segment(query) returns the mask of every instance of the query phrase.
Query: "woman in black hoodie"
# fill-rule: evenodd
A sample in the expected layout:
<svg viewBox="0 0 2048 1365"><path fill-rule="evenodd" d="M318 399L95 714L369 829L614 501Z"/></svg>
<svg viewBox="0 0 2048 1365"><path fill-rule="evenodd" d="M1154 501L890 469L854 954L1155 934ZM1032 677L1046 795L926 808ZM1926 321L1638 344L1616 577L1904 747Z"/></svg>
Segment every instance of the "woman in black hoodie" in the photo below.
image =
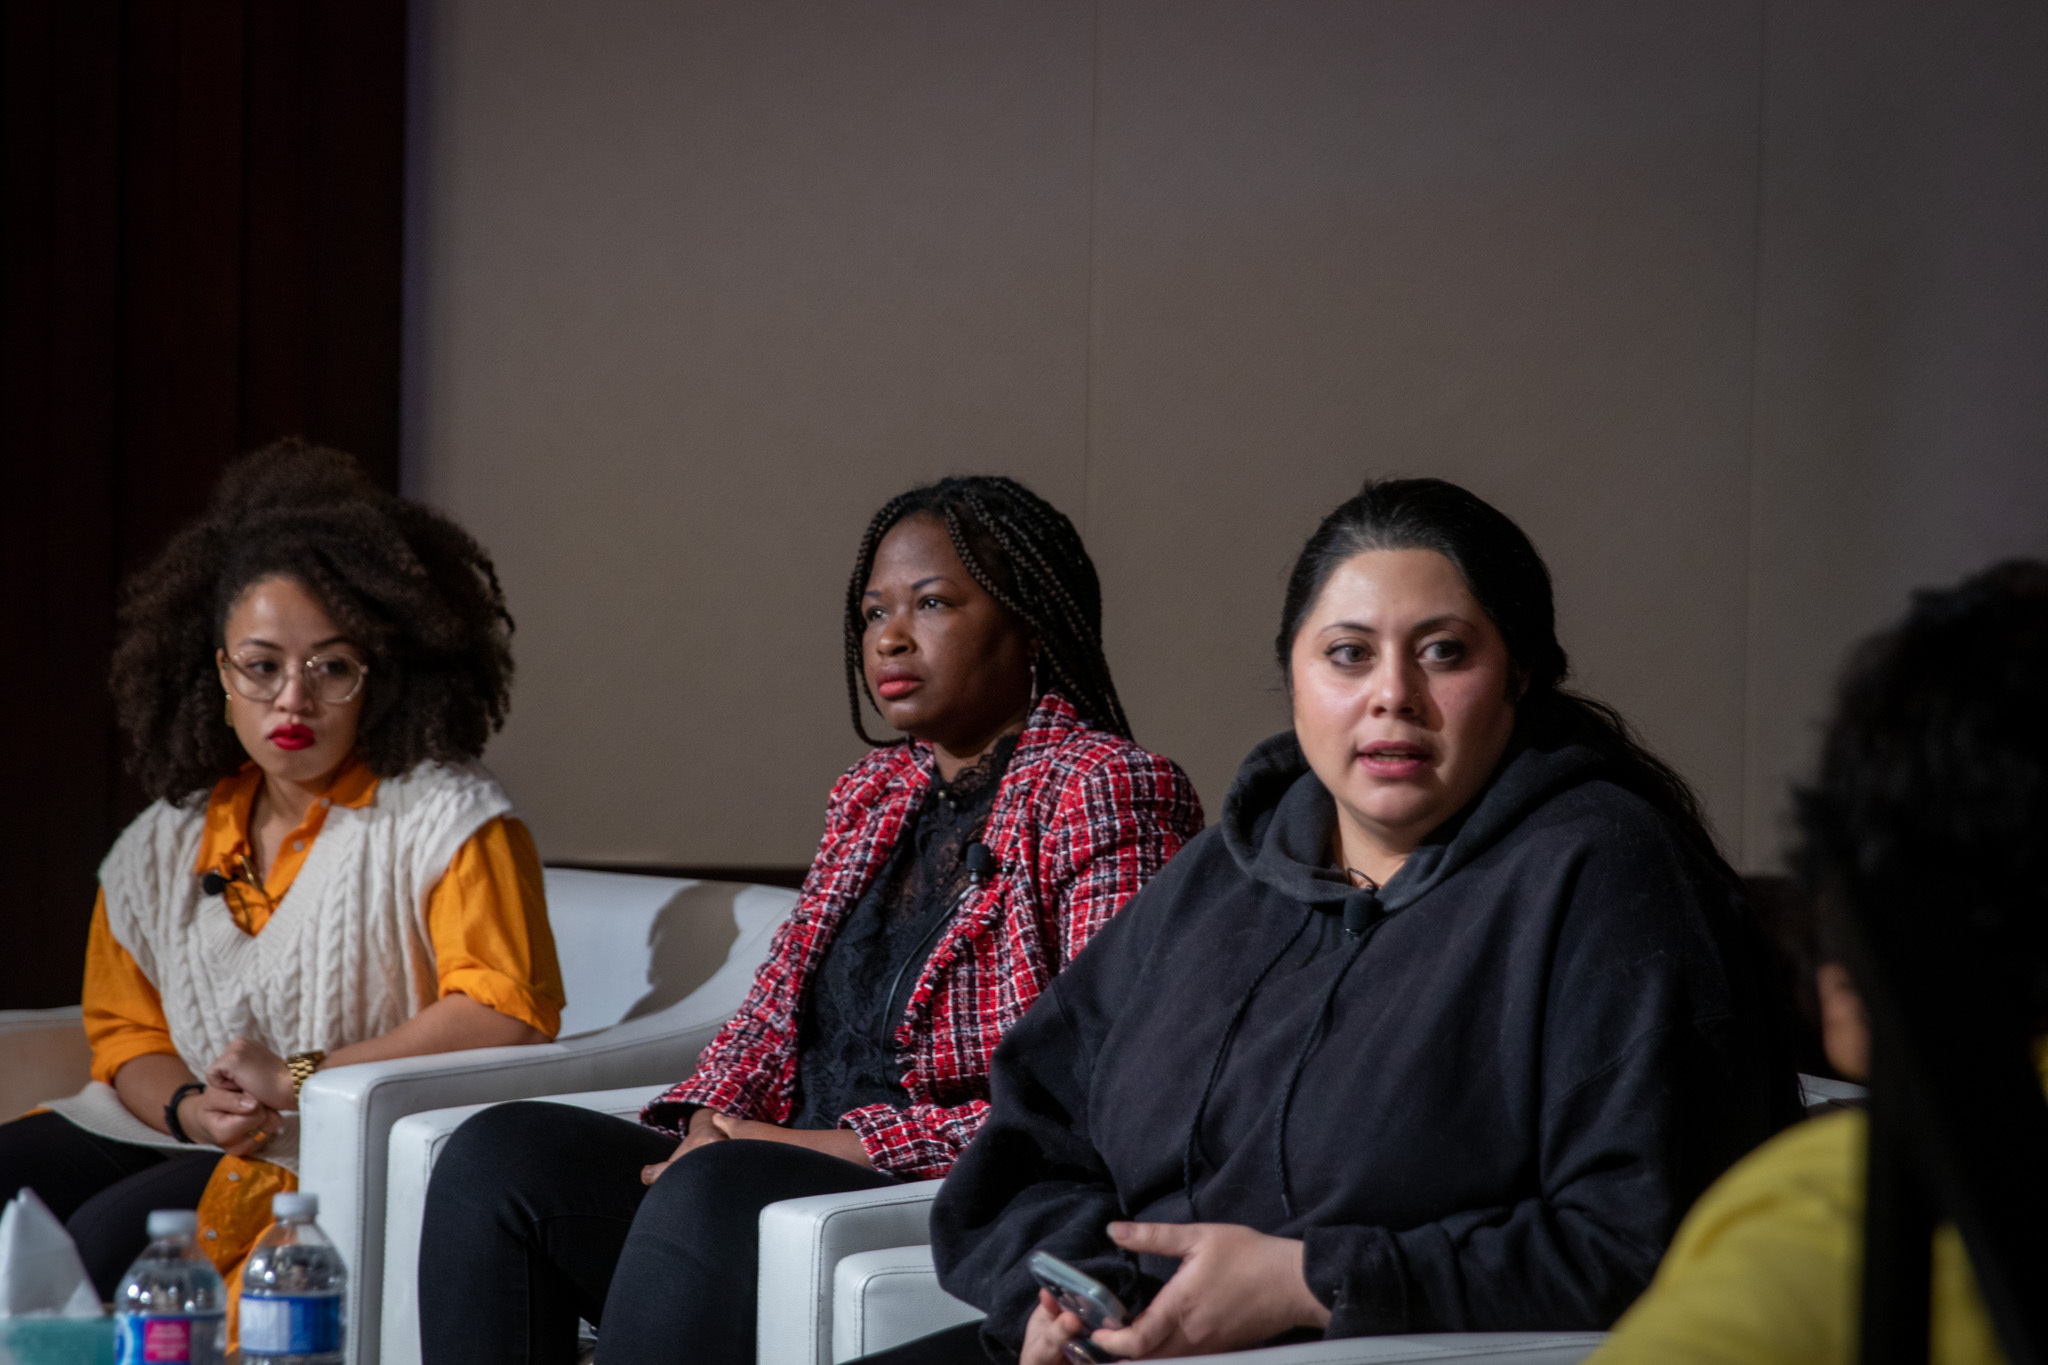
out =
<svg viewBox="0 0 2048 1365"><path fill-rule="evenodd" d="M1717 854L1685 782L1636 742L1612 710L1566 692L1547 568L1515 523L1465 490L1434 479L1375 482L1327 517L1295 564L1278 642L1296 724L1249 755L1220 823L1189 844L1054 983L995 1053L992 1114L939 1193L932 1220L934 1256L945 1288L988 1312L978 1329L993 1354L1048 1365L1083 1326L1037 1290L1025 1260L1042 1248L1097 1278L1138 1313L1131 1327L1094 1336L1105 1350L1136 1357L1196 1354L1315 1334L1605 1328L1642 1289L1688 1204L1721 1170L1799 1113L1739 882ZM906 1359L977 1354L958 1328L903 1349Z"/></svg>

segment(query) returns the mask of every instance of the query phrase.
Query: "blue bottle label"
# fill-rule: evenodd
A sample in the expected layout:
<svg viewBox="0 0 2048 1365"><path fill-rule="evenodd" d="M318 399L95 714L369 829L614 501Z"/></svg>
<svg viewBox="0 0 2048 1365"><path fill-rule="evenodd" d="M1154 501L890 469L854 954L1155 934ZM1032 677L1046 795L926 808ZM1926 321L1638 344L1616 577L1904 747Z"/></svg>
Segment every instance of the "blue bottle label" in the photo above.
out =
<svg viewBox="0 0 2048 1365"><path fill-rule="evenodd" d="M212 1365L221 1360L224 1335L224 1314L156 1315L121 1313L115 1319L115 1365Z"/></svg>
<svg viewBox="0 0 2048 1365"><path fill-rule="evenodd" d="M263 1355L320 1355L340 1352L342 1345L342 1300L340 1295L300 1296L243 1295L239 1304L239 1345L244 1358Z"/></svg>

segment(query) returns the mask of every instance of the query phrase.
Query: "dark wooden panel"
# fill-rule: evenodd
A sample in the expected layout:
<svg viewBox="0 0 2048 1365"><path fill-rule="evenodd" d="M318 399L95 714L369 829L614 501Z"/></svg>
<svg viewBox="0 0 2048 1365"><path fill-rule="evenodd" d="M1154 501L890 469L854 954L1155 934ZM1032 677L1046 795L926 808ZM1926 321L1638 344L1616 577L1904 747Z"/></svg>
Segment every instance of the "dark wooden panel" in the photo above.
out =
<svg viewBox="0 0 2048 1365"><path fill-rule="evenodd" d="M0 626L8 647L0 678L0 790L8 793L0 850L11 875L6 913L0 915L0 1009L74 1002L95 866L141 798L123 779L105 683L118 585L203 506L217 472L238 453L290 434L350 448L385 486L396 487L403 180L404 0L13 0L0 10L0 314L0 446Z"/></svg>
<svg viewBox="0 0 2048 1365"><path fill-rule="evenodd" d="M6 643L0 662L0 862L9 872L0 924L0 1007L48 1005L75 998L94 869L112 826L110 777L115 764L104 694L115 556L109 506L112 491L118 258L118 9L110 0L12 0L0 10L0 371L0 636Z"/></svg>

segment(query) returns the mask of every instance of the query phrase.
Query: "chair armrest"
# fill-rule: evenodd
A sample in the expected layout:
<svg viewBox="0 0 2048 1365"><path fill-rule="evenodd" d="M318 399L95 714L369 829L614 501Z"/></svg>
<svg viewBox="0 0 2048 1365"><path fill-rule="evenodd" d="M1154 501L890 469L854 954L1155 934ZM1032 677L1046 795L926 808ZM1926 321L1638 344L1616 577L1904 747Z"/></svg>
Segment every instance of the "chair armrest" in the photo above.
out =
<svg viewBox="0 0 2048 1365"><path fill-rule="evenodd" d="M490 1105L477 1104L418 1112L394 1122L389 1137L380 1316L360 1319L359 1333L380 1337L380 1365L421 1365L418 1306L418 1264L425 1201L432 1170L449 1138L464 1120ZM532 1097L633 1119L646 1102L663 1092L665 1084Z"/></svg>
<svg viewBox="0 0 2048 1365"><path fill-rule="evenodd" d="M563 1042L463 1051L345 1066L314 1073L301 1092L300 1186L322 1197L322 1223L350 1268L350 1322L380 1322L388 1137L394 1122L420 1111L569 1092L670 1083L691 1072L696 1056L730 1014L729 1001L710 1001L702 1011L687 1010L688 1001L670 1010ZM349 1334L349 1365L378 1365L377 1334L358 1330Z"/></svg>
<svg viewBox="0 0 2048 1365"><path fill-rule="evenodd" d="M940 1289L927 1244L854 1253L839 1260L833 1274L831 1363L850 1361L983 1316L979 1311ZM1421 1334L1345 1339L1230 1353L1225 1358L1237 1365L1564 1365L1578 1365L1606 1338L1603 1332L1532 1332Z"/></svg>
<svg viewBox="0 0 2048 1365"><path fill-rule="evenodd" d="M50 1009L0 1011L0 1121L9 1120L45 1101L74 1094L90 1080L91 1054L82 1023L82 1009L77 1005Z"/></svg>
<svg viewBox="0 0 2048 1365"><path fill-rule="evenodd" d="M1352 1338L1255 1349L1218 1356L1172 1359L1179 1365L1226 1360L1235 1365L1467 1365L1578 1365L1605 1340L1605 1332L1531 1332L1425 1334ZM1164 1358L1156 1365L1169 1365Z"/></svg>
<svg viewBox="0 0 2048 1365"><path fill-rule="evenodd" d="M833 1273L831 1358L835 1362L851 1361L984 1316L980 1310L946 1293L939 1285L929 1245L914 1245L858 1253L841 1258Z"/></svg>
<svg viewBox="0 0 2048 1365"><path fill-rule="evenodd" d="M861 1191L788 1200L769 1205L760 1214L756 1360L759 1365L831 1365L834 1275L839 1261L855 1253L927 1244L929 1206L942 1182L932 1180Z"/></svg>

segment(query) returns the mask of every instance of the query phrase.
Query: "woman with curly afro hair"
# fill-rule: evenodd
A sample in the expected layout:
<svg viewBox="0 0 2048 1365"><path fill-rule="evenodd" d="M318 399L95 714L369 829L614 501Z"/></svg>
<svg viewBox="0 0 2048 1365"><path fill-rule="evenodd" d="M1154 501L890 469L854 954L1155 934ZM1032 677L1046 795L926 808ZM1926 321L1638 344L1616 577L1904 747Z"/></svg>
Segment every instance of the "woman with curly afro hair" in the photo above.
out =
<svg viewBox="0 0 2048 1365"><path fill-rule="evenodd" d="M556 1030L563 998L535 847L499 784L475 762L508 708L511 623L489 558L470 536L439 514L374 488L347 454L287 441L242 460L226 472L206 513L127 586L111 683L134 774L154 801L122 834L102 866L85 967L84 1019L94 1063L86 1090L0 1128L0 1200L31 1186L68 1226L103 1299L143 1245L149 1210L198 1206L208 1257L231 1275L268 1220L270 1195L295 1187L297 1090L316 1068L467 1048L546 1041Z"/></svg>

